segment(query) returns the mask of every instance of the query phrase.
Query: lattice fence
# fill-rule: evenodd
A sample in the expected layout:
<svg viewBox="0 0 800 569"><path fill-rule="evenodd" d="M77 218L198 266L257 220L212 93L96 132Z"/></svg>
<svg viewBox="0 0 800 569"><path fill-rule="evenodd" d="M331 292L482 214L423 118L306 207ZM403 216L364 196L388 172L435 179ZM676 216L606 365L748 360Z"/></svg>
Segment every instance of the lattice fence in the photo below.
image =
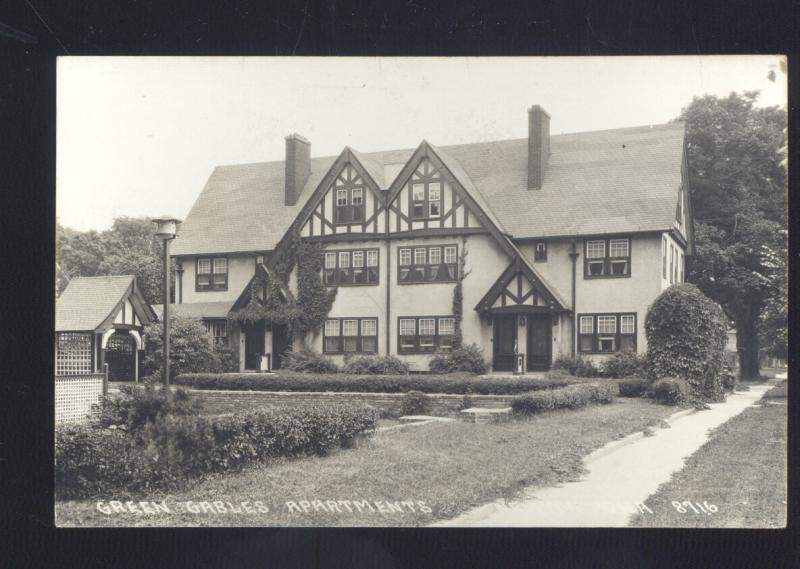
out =
<svg viewBox="0 0 800 569"><path fill-rule="evenodd" d="M55 423L84 422L90 414L92 405L99 402L103 393L104 373L95 374L56 376L55 381Z"/></svg>
<svg viewBox="0 0 800 569"><path fill-rule="evenodd" d="M92 371L92 342L91 333L67 332L62 332L57 335L56 356L56 375L79 375L90 374Z"/></svg>

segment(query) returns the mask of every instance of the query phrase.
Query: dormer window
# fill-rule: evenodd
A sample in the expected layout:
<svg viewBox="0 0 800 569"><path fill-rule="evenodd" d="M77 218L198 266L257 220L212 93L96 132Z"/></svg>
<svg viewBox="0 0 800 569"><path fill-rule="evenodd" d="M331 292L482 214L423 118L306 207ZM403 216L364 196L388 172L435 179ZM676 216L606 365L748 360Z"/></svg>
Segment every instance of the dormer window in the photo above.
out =
<svg viewBox="0 0 800 569"><path fill-rule="evenodd" d="M363 221L365 212L364 203L364 187L354 187L346 189L337 189L335 197L336 202L335 213L335 221L339 224L346 224Z"/></svg>
<svg viewBox="0 0 800 569"><path fill-rule="evenodd" d="M442 205L442 199L441 182L437 181L413 183L411 183L411 194L412 200L411 209L412 219L435 219L441 217Z"/></svg>
<svg viewBox="0 0 800 569"><path fill-rule="evenodd" d="M534 244L534 262L547 262L547 243L544 241L539 241Z"/></svg>

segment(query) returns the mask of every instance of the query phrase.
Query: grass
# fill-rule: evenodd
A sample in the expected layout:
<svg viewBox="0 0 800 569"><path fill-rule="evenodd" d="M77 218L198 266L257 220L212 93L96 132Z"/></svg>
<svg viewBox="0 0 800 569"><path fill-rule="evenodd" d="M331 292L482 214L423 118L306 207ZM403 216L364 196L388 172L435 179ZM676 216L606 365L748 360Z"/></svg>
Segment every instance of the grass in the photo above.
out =
<svg viewBox="0 0 800 569"><path fill-rule="evenodd" d="M469 509L501 497L512 499L525 487L544 487L578 478L582 470L582 457L604 444L660 422L675 410L640 399L619 399L612 404L565 412L556 412L500 424L439 423L377 436L349 449L328 456L279 461L238 472L212 476L183 491L169 495L137 496L136 500L166 501L170 514L121 513L108 515L99 512L96 499L56 503L58 526L422 526L441 519L449 519ZM219 501L235 503L260 500L269 508L269 513L190 513L185 502ZM369 501L374 511L348 512L343 503L335 504L341 511L322 511L328 501ZM393 513L382 512L377 502L411 502ZM307 513L286 503L306 501L311 505ZM315 513L312 501L320 500ZM107 496L105 501L125 498Z"/></svg>
<svg viewBox="0 0 800 569"><path fill-rule="evenodd" d="M785 386L778 385L767 393L758 404L748 409L716 429L707 443L688 459L685 467L659 488L655 494L646 500L646 504L654 513L636 514L630 525L641 527L766 528L781 528L786 526L787 505L787 410ZM701 513L697 514L688 506L681 506L686 513L681 513L673 506L672 501L714 504L718 510L710 515Z"/></svg>

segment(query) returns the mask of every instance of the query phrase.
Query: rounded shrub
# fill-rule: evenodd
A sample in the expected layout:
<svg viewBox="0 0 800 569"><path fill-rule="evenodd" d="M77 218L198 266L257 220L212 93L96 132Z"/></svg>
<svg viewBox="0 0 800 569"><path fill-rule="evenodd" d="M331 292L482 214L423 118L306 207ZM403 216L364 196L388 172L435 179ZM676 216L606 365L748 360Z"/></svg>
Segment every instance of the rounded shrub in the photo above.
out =
<svg viewBox="0 0 800 569"><path fill-rule="evenodd" d="M301 349L296 351L290 350L283 354L282 365L285 369L293 371L311 373L338 373L338 367L331 359L309 349Z"/></svg>
<svg viewBox="0 0 800 569"><path fill-rule="evenodd" d="M642 397L648 389L649 384L646 380L637 378L622 379L618 384L619 390L619 395L622 397L634 398L635 397Z"/></svg>
<svg viewBox="0 0 800 569"><path fill-rule="evenodd" d="M341 372L356 375L368 374L385 375L404 375L408 373L409 369L407 364L395 356L390 355L386 356L362 356L346 360Z"/></svg>
<svg viewBox="0 0 800 569"><path fill-rule="evenodd" d="M404 395L401 402L401 409L402 415L421 415L426 413L428 409L428 396L424 393L417 391L410 391Z"/></svg>
<svg viewBox="0 0 800 569"><path fill-rule="evenodd" d="M429 368L431 372L436 373L468 372L478 374L483 374L487 372L488 366L483 356L482 349L475 343L456 348L447 352L443 352L435 355L429 362Z"/></svg>
<svg viewBox="0 0 800 569"><path fill-rule="evenodd" d="M665 405L683 405L689 402L692 397L692 390L690 384L685 380L678 378L664 378L654 382L651 388L651 392L654 400Z"/></svg>
<svg viewBox="0 0 800 569"><path fill-rule="evenodd" d="M602 364L602 376L619 379L642 375L645 371L645 357L632 352L616 352Z"/></svg>
<svg viewBox="0 0 800 569"><path fill-rule="evenodd" d="M650 378L678 377L687 381L694 396L712 400L720 400L722 396L721 376L723 371L724 349L727 340L725 316L721 308L707 297L692 283L672 286L660 294L649 308L645 321L648 348L647 355L647 370Z"/></svg>

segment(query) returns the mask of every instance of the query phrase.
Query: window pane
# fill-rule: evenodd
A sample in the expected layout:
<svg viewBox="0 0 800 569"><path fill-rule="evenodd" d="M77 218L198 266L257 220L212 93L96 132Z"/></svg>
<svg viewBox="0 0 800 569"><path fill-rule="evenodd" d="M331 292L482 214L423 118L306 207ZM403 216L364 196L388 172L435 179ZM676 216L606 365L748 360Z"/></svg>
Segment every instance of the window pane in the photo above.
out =
<svg viewBox="0 0 800 569"><path fill-rule="evenodd" d="M325 255L325 269L332 269L336 268L336 253L332 252L327 252Z"/></svg>
<svg viewBox="0 0 800 569"><path fill-rule="evenodd" d="M361 205L363 202L363 190L360 188L353 188L352 191L352 205Z"/></svg>
<svg viewBox="0 0 800 569"><path fill-rule="evenodd" d="M616 316L597 316L597 323L598 333L616 333Z"/></svg>
<svg viewBox="0 0 800 569"><path fill-rule="evenodd" d="M356 284L366 284L366 274L364 268L353 268L353 282Z"/></svg>
<svg viewBox="0 0 800 569"><path fill-rule="evenodd" d="M453 345L453 335L447 335L441 336L440 334L439 339L439 348L443 350L447 350L452 349Z"/></svg>
<svg viewBox="0 0 800 569"><path fill-rule="evenodd" d="M225 285L227 282L227 274L214 274L213 276L213 280L214 284L219 285Z"/></svg>
<svg viewBox="0 0 800 569"><path fill-rule="evenodd" d="M441 187L440 183L429 183L429 195L428 199L431 201L439 201L441 198Z"/></svg>
<svg viewBox="0 0 800 569"><path fill-rule="evenodd" d="M587 241L587 252L586 254L587 258L605 258L605 241L600 240L598 241Z"/></svg>
<svg viewBox="0 0 800 569"><path fill-rule="evenodd" d="M364 251L354 251L352 254L353 267L364 267Z"/></svg>
<svg viewBox="0 0 800 569"><path fill-rule="evenodd" d="M350 264L350 259L349 252L340 252L339 255L339 267L342 268L349 268Z"/></svg>
<svg viewBox="0 0 800 569"><path fill-rule="evenodd" d="M604 352L615 352L615 337L600 337L598 343L599 351Z"/></svg>
<svg viewBox="0 0 800 569"><path fill-rule="evenodd" d="M377 336L377 320L371 319L367 320L361 320L361 336Z"/></svg>
<svg viewBox="0 0 800 569"><path fill-rule="evenodd" d="M621 275L628 275L628 264L627 260L619 261L621 260L611 260L611 274L620 276Z"/></svg>
<svg viewBox="0 0 800 569"><path fill-rule="evenodd" d="M609 244L610 254L611 257L625 257L629 256L629 239L612 239Z"/></svg>
<svg viewBox="0 0 800 569"><path fill-rule="evenodd" d="M200 286L206 286L210 285L211 280L210 279L210 275L204 275L202 274L197 276L197 284Z"/></svg>
<svg viewBox="0 0 800 569"><path fill-rule="evenodd" d="M425 200L425 188L424 184L412 184L412 199L415 201L421 201Z"/></svg>
<svg viewBox="0 0 800 569"><path fill-rule="evenodd" d="M429 264L433 265L437 265L441 263L441 247L433 247L429 249Z"/></svg>
<svg viewBox="0 0 800 569"><path fill-rule="evenodd" d="M324 350L327 352L339 352L339 340L338 336L332 336L330 337L326 337L325 340Z"/></svg>
<svg viewBox="0 0 800 569"><path fill-rule="evenodd" d="M366 263L368 267L378 267L378 251L372 250L367 252Z"/></svg>
<svg viewBox="0 0 800 569"><path fill-rule="evenodd" d="M445 264L455 264L457 261L456 247L449 246L444 248L444 260Z"/></svg>
<svg viewBox="0 0 800 569"><path fill-rule="evenodd" d="M425 216L425 206L424 202L414 202L412 212L412 217L418 218Z"/></svg>
<svg viewBox="0 0 800 569"><path fill-rule="evenodd" d="M337 190L337 206L343 206L347 205L347 198L348 200L347 194L348 194L347 190Z"/></svg>
<svg viewBox="0 0 800 569"><path fill-rule="evenodd" d="M436 201L430 201L429 204L429 217L439 217L440 215L440 202Z"/></svg>
<svg viewBox="0 0 800 569"><path fill-rule="evenodd" d="M411 336L415 335L415 319L400 319L400 336Z"/></svg>
<svg viewBox="0 0 800 569"><path fill-rule="evenodd" d="M579 338L579 351L585 352L589 352L593 351L593 336L589 335L589 336L580 335Z"/></svg>
<svg viewBox="0 0 800 569"><path fill-rule="evenodd" d="M624 335L620 337L620 350L627 352L636 352L636 339L635 335Z"/></svg>
<svg viewBox="0 0 800 569"><path fill-rule="evenodd" d="M411 249L405 248L400 250L400 265L411 265Z"/></svg>
<svg viewBox="0 0 800 569"><path fill-rule="evenodd" d="M593 334L593 317L589 316L580 316L580 334Z"/></svg>
<svg viewBox="0 0 800 569"><path fill-rule="evenodd" d="M351 319L343 320L342 331L342 336L358 336L358 320Z"/></svg>
<svg viewBox="0 0 800 569"><path fill-rule="evenodd" d="M369 353L373 352L377 352L377 339L374 335L370 337L362 337L362 352L366 352Z"/></svg>
<svg viewBox="0 0 800 569"><path fill-rule="evenodd" d="M426 261L426 249L422 248L418 248L414 250L414 264L419 265L424 265Z"/></svg>
<svg viewBox="0 0 800 569"><path fill-rule="evenodd" d="M425 335L435 335L435 319L431 318L421 318L419 321L419 332L420 336Z"/></svg>
<svg viewBox="0 0 800 569"><path fill-rule="evenodd" d="M333 319L328 319L325 323L325 336L339 336L339 320Z"/></svg>
<svg viewBox="0 0 800 569"><path fill-rule="evenodd" d="M227 273L227 258L218 258L213 260L213 273Z"/></svg>
<svg viewBox="0 0 800 569"><path fill-rule="evenodd" d="M367 283L378 283L379 278L378 271L377 267L367 267Z"/></svg>
<svg viewBox="0 0 800 569"><path fill-rule="evenodd" d="M336 269L326 269L324 272L324 280L326 285L332 285L336 284Z"/></svg>
<svg viewBox="0 0 800 569"><path fill-rule="evenodd" d="M604 261L591 261L588 263L589 275L592 276L599 276L604 274Z"/></svg>
<svg viewBox="0 0 800 569"><path fill-rule="evenodd" d="M358 336L350 337L343 337L343 351L348 352L353 352L357 351L358 341Z"/></svg>
<svg viewBox="0 0 800 569"><path fill-rule="evenodd" d="M455 331L455 318L439 318L439 335L453 335Z"/></svg>
<svg viewBox="0 0 800 569"><path fill-rule="evenodd" d="M198 274L206 274L211 273L211 259L198 259Z"/></svg>
<svg viewBox="0 0 800 569"><path fill-rule="evenodd" d="M623 334L635 334L635 317L632 315L621 315L620 328L620 332Z"/></svg>

